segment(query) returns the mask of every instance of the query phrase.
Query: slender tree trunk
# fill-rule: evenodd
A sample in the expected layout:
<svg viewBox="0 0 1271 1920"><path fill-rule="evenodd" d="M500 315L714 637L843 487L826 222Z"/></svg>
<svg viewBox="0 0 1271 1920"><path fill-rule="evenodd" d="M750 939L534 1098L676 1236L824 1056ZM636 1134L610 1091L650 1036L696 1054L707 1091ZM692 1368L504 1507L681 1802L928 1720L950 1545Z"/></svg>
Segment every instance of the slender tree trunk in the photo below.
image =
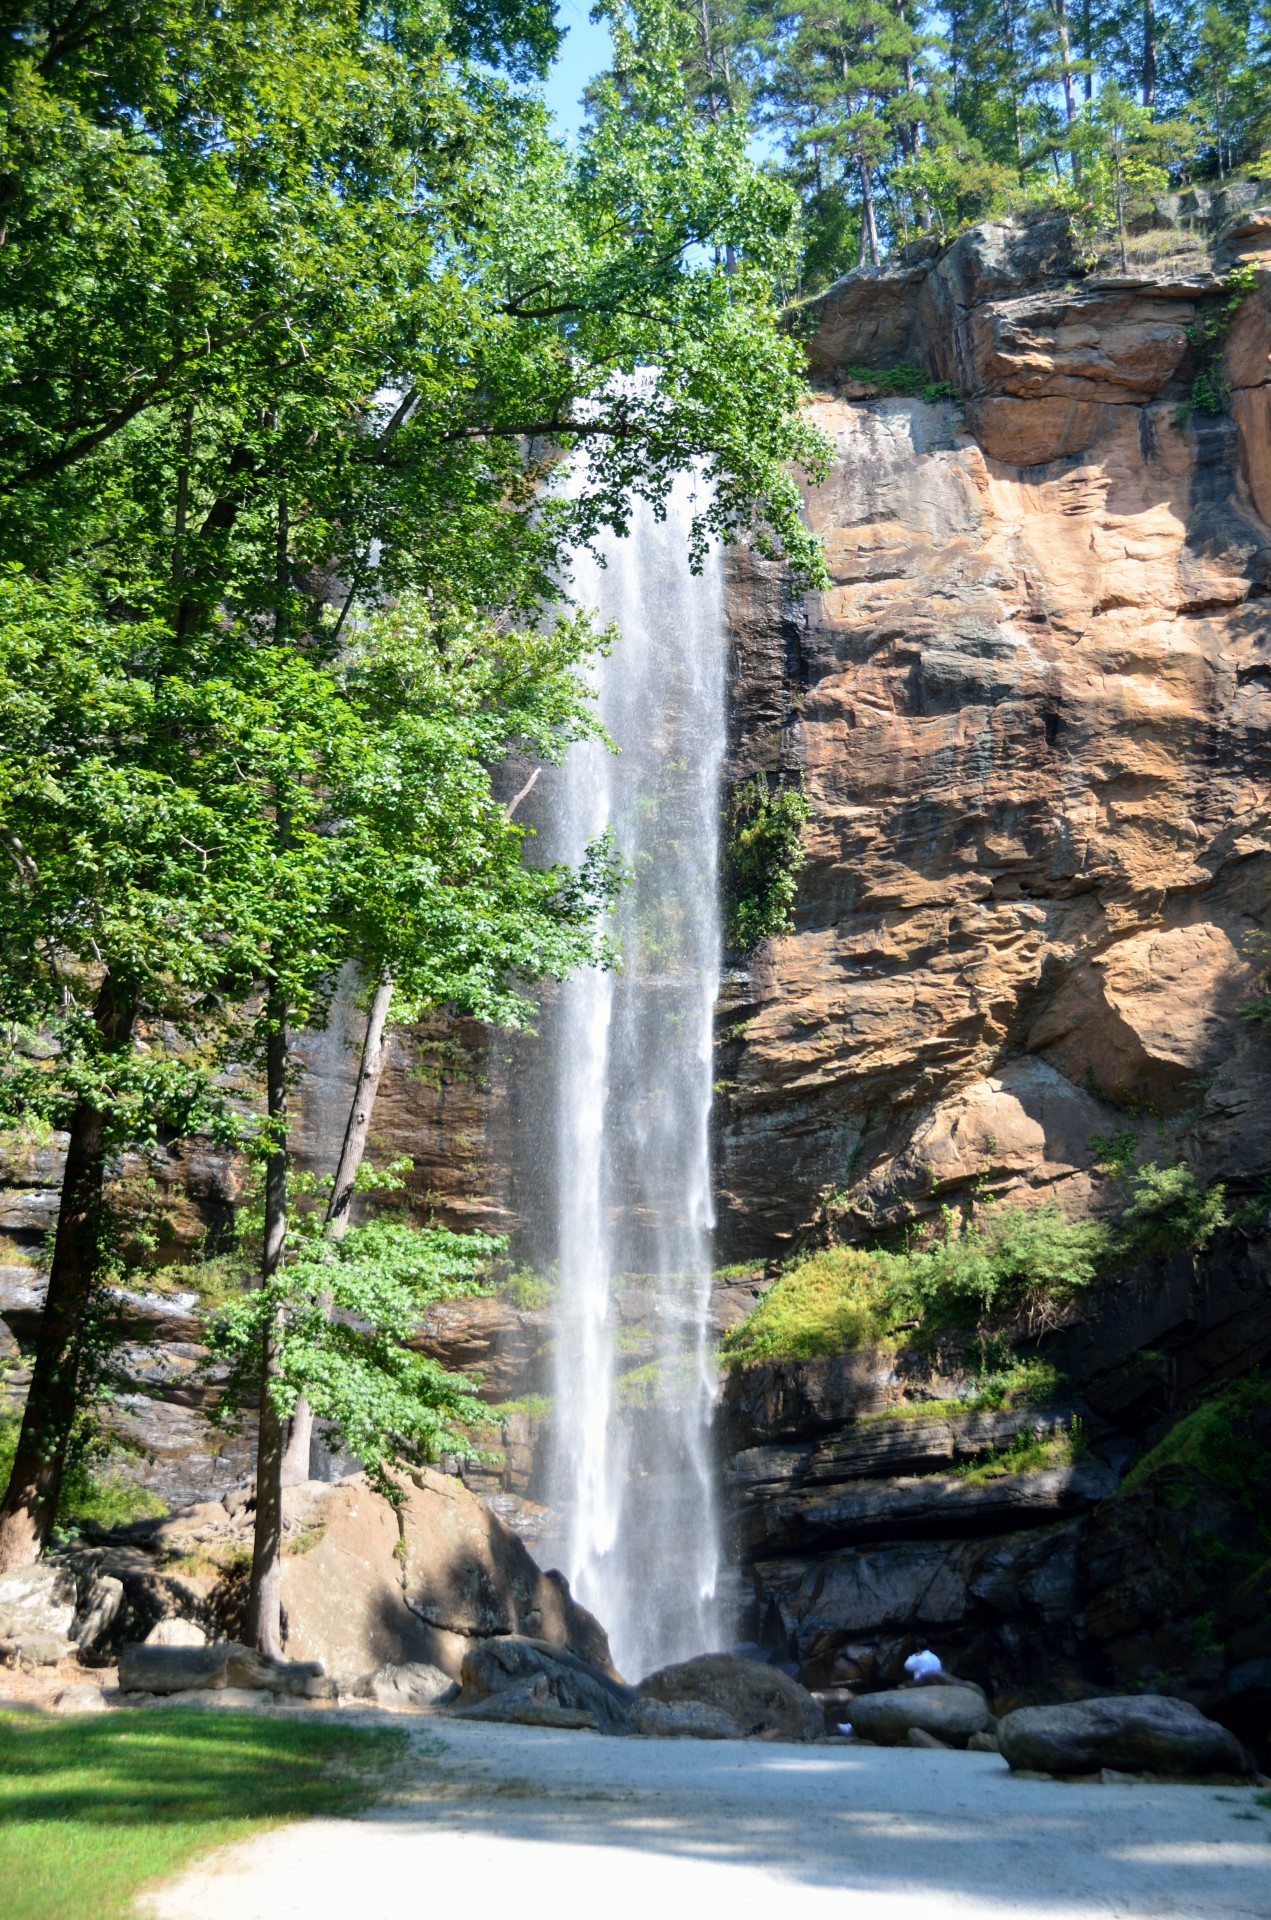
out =
<svg viewBox="0 0 1271 1920"><path fill-rule="evenodd" d="M1144 0L1143 13L1142 103L1145 108L1154 109L1157 84L1157 50L1155 8L1154 0Z"/></svg>
<svg viewBox="0 0 1271 1920"><path fill-rule="evenodd" d="M378 1087L386 1055L386 1029L393 988L392 977L387 971L380 977L370 1006L353 1097L326 1213L325 1235L334 1240L342 1240L349 1225L355 1179L364 1156ZM282 1485L294 1485L308 1479L314 1414L305 1396L299 1396L293 1413L289 1438L282 1466Z"/></svg>
<svg viewBox="0 0 1271 1920"><path fill-rule="evenodd" d="M862 197L862 231L864 240L867 245L871 264L876 268L880 263L880 256L871 176L868 164L863 155L859 158L859 169Z"/></svg>
<svg viewBox="0 0 1271 1920"><path fill-rule="evenodd" d="M1082 13L1082 57L1086 69L1083 76L1085 102L1088 107L1093 103L1093 41L1092 0L1083 0Z"/></svg>
<svg viewBox="0 0 1271 1920"><path fill-rule="evenodd" d="M281 1361L281 1326L268 1328L262 1344L254 1542L245 1634L248 1643L269 1656L282 1656L281 1619L282 1464L286 1435L285 1423L274 1405L271 1390L278 1380ZM286 1234L287 1174L286 1121L287 1007L280 994L271 992L267 1006L268 1030L266 1045L267 1106L277 1134L266 1164L262 1284L270 1280L281 1262Z"/></svg>
<svg viewBox="0 0 1271 1920"><path fill-rule="evenodd" d="M55 1519L70 1437L78 1405L84 1334L100 1260L106 1163L105 1117L101 1109L80 1100L71 1116L66 1164L46 1302L40 1326L32 1377L8 1488L0 1510L0 1572L31 1564L40 1557ZM99 990L93 1016L103 1048L116 1053L129 1044L136 1015L137 995L107 975Z"/></svg>

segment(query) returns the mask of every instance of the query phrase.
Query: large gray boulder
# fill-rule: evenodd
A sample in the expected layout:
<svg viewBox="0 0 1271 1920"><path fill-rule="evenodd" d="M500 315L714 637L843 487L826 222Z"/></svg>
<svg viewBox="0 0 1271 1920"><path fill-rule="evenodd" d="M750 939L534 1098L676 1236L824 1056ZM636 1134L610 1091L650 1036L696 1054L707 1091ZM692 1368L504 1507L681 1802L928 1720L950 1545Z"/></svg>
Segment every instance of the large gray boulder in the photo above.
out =
<svg viewBox="0 0 1271 1920"><path fill-rule="evenodd" d="M860 1737L885 1746L907 1745L910 1731L919 1731L950 1746L964 1747L970 1737L991 1727L991 1715L979 1689L954 1685L920 1686L857 1696L847 1712L854 1732Z"/></svg>
<svg viewBox="0 0 1271 1920"><path fill-rule="evenodd" d="M997 1727L999 1749L1012 1768L1064 1775L1088 1773L1103 1769L1189 1776L1215 1774L1245 1776L1253 1771L1252 1759L1235 1735L1183 1700L1156 1696L1106 1698L1054 1706L1025 1707L1003 1716Z"/></svg>
<svg viewBox="0 0 1271 1920"><path fill-rule="evenodd" d="M637 1690L642 1698L670 1703L695 1702L718 1710L734 1721L743 1734L800 1742L821 1740L824 1730L822 1711L810 1692L779 1670L732 1654L705 1654L660 1670L642 1679Z"/></svg>
<svg viewBox="0 0 1271 1920"><path fill-rule="evenodd" d="M528 1703L549 1704L565 1712L590 1716L590 1723L606 1734L630 1732L630 1713L636 1697L634 1691L564 1648L521 1636L507 1636L475 1642L463 1659L460 1692L451 1710L480 1717L524 1720ZM578 1721L546 1720L539 1716L534 1724L584 1724Z"/></svg>
<svg viewBox="0 0 1271 1920"><path fill-rule="evenodd" d="M741 1739L746 1736L738 1722L720 1708L698 1701L666 1702L654 1699L639 1699L631 1712L630 1729L637 1736L662 1738Z"/></svg>

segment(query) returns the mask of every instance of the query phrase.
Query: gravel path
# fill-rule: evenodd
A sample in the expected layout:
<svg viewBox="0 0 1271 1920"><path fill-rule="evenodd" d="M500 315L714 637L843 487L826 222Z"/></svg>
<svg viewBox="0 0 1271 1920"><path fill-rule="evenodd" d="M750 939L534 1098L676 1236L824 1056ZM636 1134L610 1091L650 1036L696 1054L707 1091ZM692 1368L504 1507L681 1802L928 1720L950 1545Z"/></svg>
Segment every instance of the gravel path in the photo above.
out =
<svg viewBox="0 0 1271 1920"><path fill-rule="evenodd" d="M585 1734L465 1724L438 1718L413 1722L420 1779L417 1789L358 1820L306 1822L229 1849L146 1901L152 1920L429 1920L465 1913L593 1920L924 1920L1027 1916L1029 1920L1267 1920L1271 1912L1271 1816L1246 1788L1075 1786L1013 1778L998 1756L931 1751L611 1739Z"/></svg>

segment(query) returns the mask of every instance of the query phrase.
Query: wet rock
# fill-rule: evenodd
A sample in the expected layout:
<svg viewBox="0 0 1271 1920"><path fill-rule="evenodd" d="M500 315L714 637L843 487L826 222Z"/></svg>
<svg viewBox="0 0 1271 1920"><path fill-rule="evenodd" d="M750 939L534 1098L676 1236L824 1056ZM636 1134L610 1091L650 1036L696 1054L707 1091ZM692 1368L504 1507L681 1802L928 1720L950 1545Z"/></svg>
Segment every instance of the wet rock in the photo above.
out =
<svg viewBox="0 0 1271 1920"><path fill-rule="evenodd" d="M1072 1704L1021 1708L1004 1716L996 1726L1000 1750L1014 1769L1036 1770L1059 1775L1089 1773L1107 1767L1123 1771L1189 1776L1212 1774L1244 1776L1253 1772L1252 1759L1234 1735L1185 1701L1156 1695L1088 1700Z"/></svg>
<svg viewBox="0 0 1271 1920"><path fill-rule="evenodd" d="M642 1679L637 1690L642 1698L671 1703L697 1702L727 1713L746 1734L774 1737L794 1741L812 1741L822 1737L824 1716L810 1693L780 1670L728 1654L707 1654L662 1669Z"/></svg>
<svg viewBox="0 0 1271 1920"><path fill-rule="evenodd" d="M966 1742L968 1751L995 1753L1001 1752L996 1732L990 1729L983 1729L971 1734Z"/></svg>
<svg viewBox="0 0 1271 1920"><path fill-rule="evenodd" d="M699 1701L666 1701L654 1699L639 1699L632 1709L629 1722L631 1733L646 1737L684 1737L706 1739L740 1739L745 1737L743 1729L733 1717L721 1708Z"/></svg>
<svg viewBox="0 0 1271 1920"><path fill-rule="evenodd" d="M953 1743L938 1738L919 1727L911 1726L906 1734L904 1744L911 1748L945 1751L953 1751Z"/></svg>
<svg viewBox="0 0 1271 1920"><path fill-rule="evenodd" d="M954 1685L945 1687L918 1687L858 1696L852 1703L851 1723L857 1735L882 1746L905 1745L911 1730L918 1730L949 1746L964 1746L972 1734L988 1730L992 1719L982 1694L975 1690Z"/></svg>

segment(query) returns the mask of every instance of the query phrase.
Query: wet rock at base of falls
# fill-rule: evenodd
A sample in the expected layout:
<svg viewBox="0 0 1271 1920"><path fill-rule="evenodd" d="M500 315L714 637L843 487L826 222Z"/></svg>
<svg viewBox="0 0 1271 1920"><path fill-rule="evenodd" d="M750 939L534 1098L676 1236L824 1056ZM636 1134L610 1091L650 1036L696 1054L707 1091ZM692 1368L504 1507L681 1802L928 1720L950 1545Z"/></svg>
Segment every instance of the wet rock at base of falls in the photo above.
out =
<svg viewBox="0 0 1271 1920"><path fill-rule="evenodd" d="M636 1694L633 1690L564 1648L520 1636L504 1636L474 1643L463 1659L460 1691L450 1710L487 1719L523 1719L523 1707L548 1705L562 1711L590 1716L590 1724L607 1733L628 1733ZM584 1724L538 1718L534 1724Z"/></svg>
<svg viewBox="0 0 1271 1920"><path fill-rule="evenodd" d="M1253 1760L1236 1736L1182 1699L1147 1695L1096 1699L1071 1704L1022 1708L1004 1716L997 1725L999 1749L1013 1769L1061 1775L1092 1773L1102 1769L1184 1776L1225 1775L1245 1778L1254 1772Z"/></svg>
<svg viewBox="0 0 1271 1920"><path fill-rule="evenodd" d="M630 1715L630 1732L645 1737L684 1737L704 1739L742 1739L746 1734L735 1718L722 1708L700 1701L667 1701L646 1698L637 1701Z"/></svg>
<svg viewBox="0 0 1271 1920"><path fill-rule="evenodd" d="M823 1711L807 1690L778 1669L729 1654L706 1654L659 1670L641 1681L637 1690L642 1698L671 1703L695 1702L719 1709L733 1719L744 1733L799 1742L820 1740L824 1733Z"/></svg>
<svg viewBox="0 0 1271 1920"><path fill-rule="evenodd" d="M850 1722L857 1736L883 1746L907 1745L910 1731L918 1730L948 1746L964 1747L971 1736L989 1729L993 1720L980 1690L956 1685L931 1687L923 1686L858 1696L851 1703Z"/></svg>

